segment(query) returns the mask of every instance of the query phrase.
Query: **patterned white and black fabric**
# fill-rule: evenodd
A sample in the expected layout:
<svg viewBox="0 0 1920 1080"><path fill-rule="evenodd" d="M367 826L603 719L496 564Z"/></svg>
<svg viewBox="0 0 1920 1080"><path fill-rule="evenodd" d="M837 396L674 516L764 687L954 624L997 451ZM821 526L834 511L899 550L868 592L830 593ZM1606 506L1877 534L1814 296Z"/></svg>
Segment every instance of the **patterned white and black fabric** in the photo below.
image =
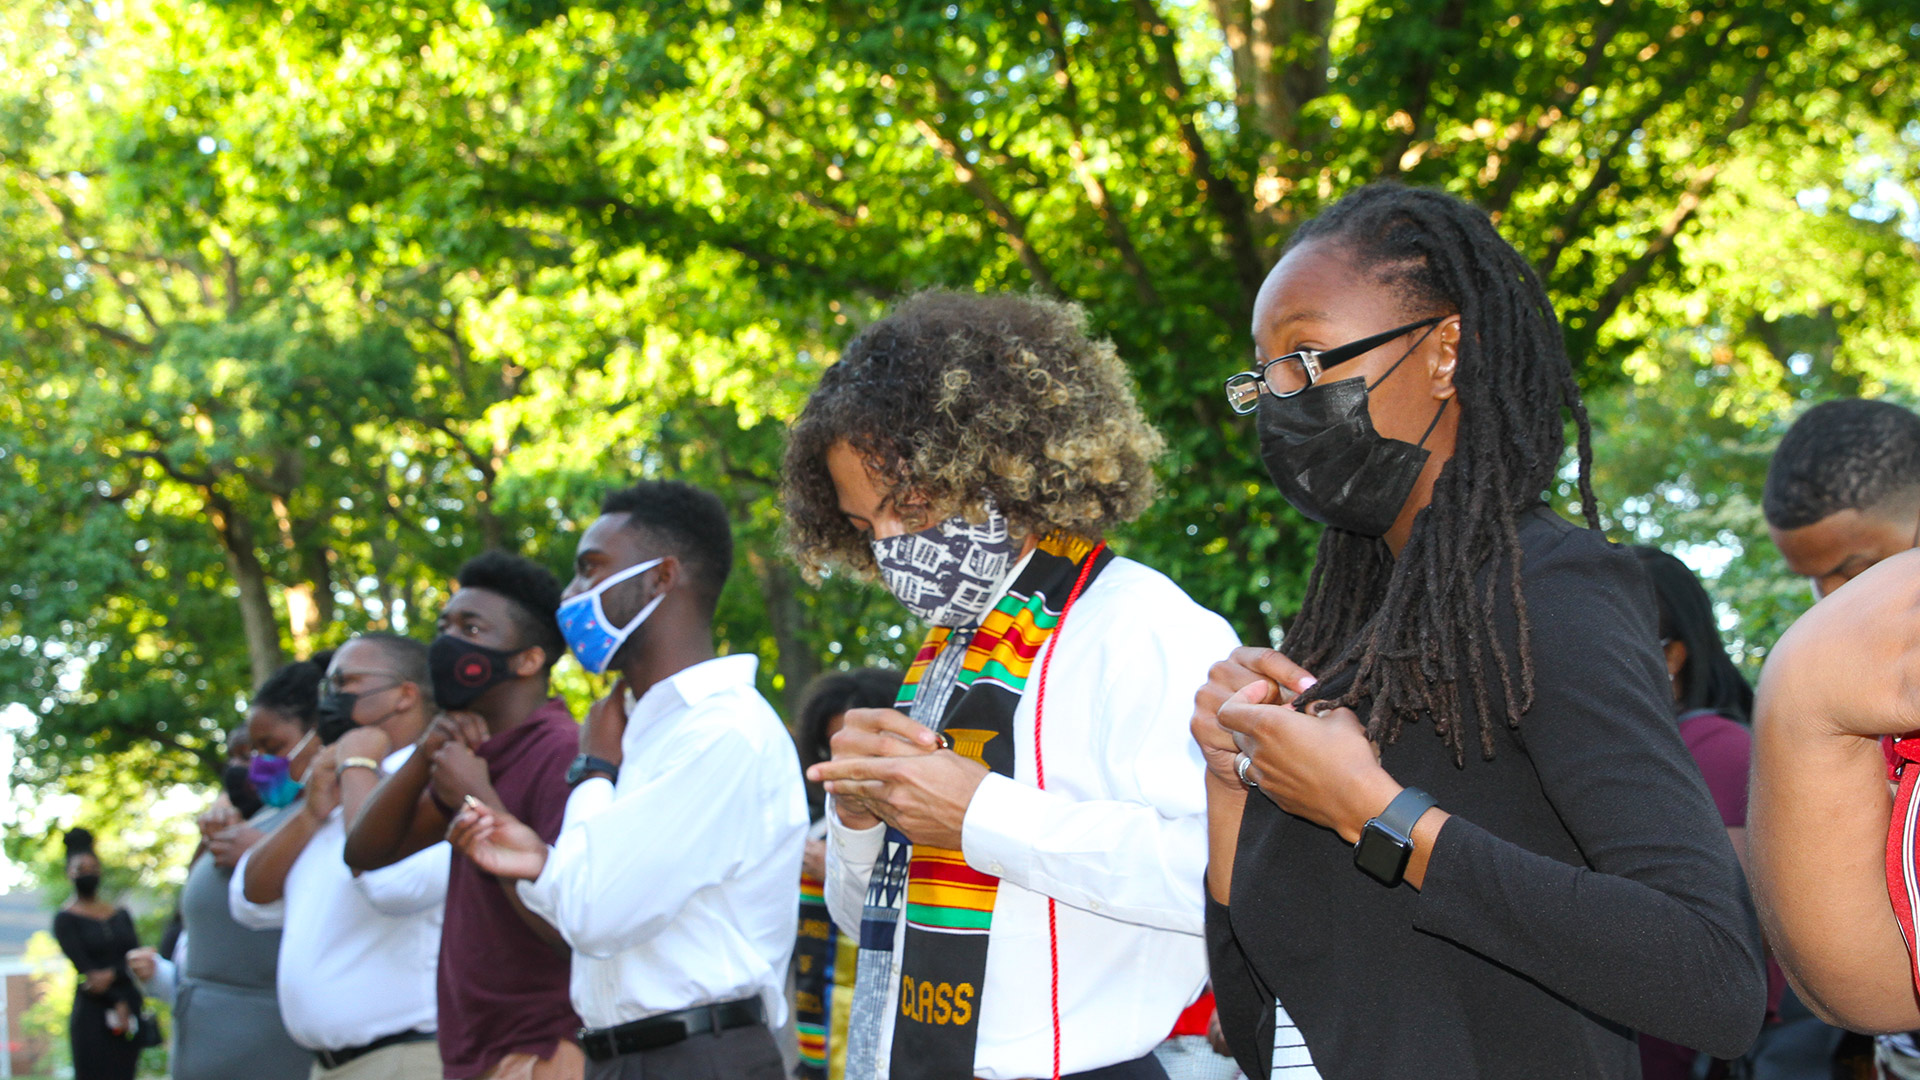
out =
<svg viewBox="0 0 1920 1080"><path fill-rule="evenodd" d="M976 625L991 604L998 587L1015 561L1017 545L1009 536L1006 518L989 502L987 520L977 526L958 516L921 531L872 541L872 550L885 584L907 609L929 625L951 627Z"/></svg>

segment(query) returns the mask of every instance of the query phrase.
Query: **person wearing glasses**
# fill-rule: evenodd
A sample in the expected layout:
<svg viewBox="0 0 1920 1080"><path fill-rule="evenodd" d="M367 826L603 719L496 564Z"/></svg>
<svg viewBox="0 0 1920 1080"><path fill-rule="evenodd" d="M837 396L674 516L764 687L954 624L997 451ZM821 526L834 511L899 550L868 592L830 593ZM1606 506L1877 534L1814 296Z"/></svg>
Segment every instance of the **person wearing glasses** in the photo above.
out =
<svg viewBox="0 0 1920 1080"><path fill-rule="evenodd" d="M287 1033L314 1056L313 1078L334 1079L440 1080L443 1074L437 1043L436 973L451 851L444 840L385 868L357 874L343 861L348 827L383 776L403 765L435 711L425 645L391 634L365 634L348 641L332 655L310 735L325 743L303 775L302 805L240 859L229 885L229 906L236 922L250 929L281 931L276 985ZM381 759L357 755L344 737L361 724L376 727L395 750Z"/></svg>
<svg viewBox="0 0 1920 1080"><path fill-rule="evenodd" d="M1250 1077L1637 1077L1636 1029L1726 1059L1743 1054L1762 1025L1766 987L1757 921L1723 824L1676 727L1650 587L1634 556L1603 539L1591 494L1588 425L1553 311L1533 269L1478 209L1440 192L1377 183L1354 192L1297 231L1257 298L1253 327L1259 365L1227 383L1230 404L1253 416L1267 473L1297 511L1326 526L1302 608L1287 625L1283 651L1245 646L1215 665L1196 702L1193 731L1207 758L1210 843L1208 941L1222 1030ZM1578 427L1577 479L1584 529L1557 516L1544 501L1563 475L1567 417Z"/></svg>

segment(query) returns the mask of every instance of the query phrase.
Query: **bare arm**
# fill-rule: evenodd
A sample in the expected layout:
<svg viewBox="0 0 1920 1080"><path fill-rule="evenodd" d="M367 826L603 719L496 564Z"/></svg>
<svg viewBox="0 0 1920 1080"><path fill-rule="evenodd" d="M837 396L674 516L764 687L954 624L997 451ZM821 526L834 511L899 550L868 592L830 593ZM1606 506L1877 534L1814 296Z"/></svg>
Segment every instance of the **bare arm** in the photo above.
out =
<svg viewBox="0 0 1920 1080"><path fill-rule="evenodd" d="M251 903L263 905L275 903L284 897L286 879L292 867L326 817L326 811L312 813L314 795L310 790L307 802L300 812L289 816L249 852L251 857L246 860L243 896Z"/></svg>
<svg viewBox="0 0 1920 1080"><path fill-rule="evenodd" d="M1237 838L1246 804L1246 790L1232 790L1229 785L1209 773L1206 779L1208 816L1209 858L1207 874L1207 889L1213 900L1224 905L1230 903L1232 869L1237 852Z"/></svg>
<svg viewBox="0 0 1920 1080"><path fill-rule="evenodd" d="M1888 897L1885 858L1892 803L1877 737L1920 727L1920 552L1888 559L1816 605L1776 645L1763 674L1756 713L1748 840L1756 901L1779 960L1804 1001L1825 1021L1856 1030L1891 1033L1920 1027L1920 1012L1907 950Z"/></svg>
<svg viewBox="0 0 1920 1080"><path fill-rule="evenodd" d="M352 821L344 852L345 862L357 872L386 867L443 839L449 821L426 793L431 769L431 756L417 750L396 771L380 780L366 797Z"/></svg>

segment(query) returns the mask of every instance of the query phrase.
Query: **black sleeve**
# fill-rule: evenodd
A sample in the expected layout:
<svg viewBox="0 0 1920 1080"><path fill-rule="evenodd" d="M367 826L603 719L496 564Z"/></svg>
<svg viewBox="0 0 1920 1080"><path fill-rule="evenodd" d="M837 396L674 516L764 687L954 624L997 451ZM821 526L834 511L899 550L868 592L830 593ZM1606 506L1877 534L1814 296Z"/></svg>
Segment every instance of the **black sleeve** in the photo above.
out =
<svg viewBox="0 0 1920 1080"><path fill-rule="evenodd" d="M80 925L76 917L65 911L56 912L53 923L53 933L63 952L81 975L100 968L85 939Z"/></svg>
<svg viewBox="0 0 1920 1080"><path fill-rule="evenodd" d="M141 946L138 933L131 914L125 909L118 909L109 924L113 936L109 966L116 971L116 980L106 995L110 1001L125 1001L137 1010L143 1003L143 995L127 964L127 953Z"/></svg>
<svg viewBox="0 0 1920 1080"><path fill-rule="evenodd" d="M1584 868L1526 850L1456 816L1445 824L1434 845L1415 924L1506 965L1605 1019L1722 1058L1739 1057L1753 1043L1763 1021L1766 989L1760 935L1748 890L1713 802L1676 729L1666 673L1656 648L1651 596L1633 557L1581 531L1530 566L1526 587L1536 694L1519 730L1545 795L1588 862Z"/></svg>
<svg viewBox="0 0 1920 1080"><path fill-rule="evenodd" d="M1241 1071L1248 1077L1270 1076L1277 996L1262 983L1250 964L1233 929L1229 907L1217 903L1209 893L1205 900L1205 934L1209 958L1211 983L1222 1029Z"/></svg>

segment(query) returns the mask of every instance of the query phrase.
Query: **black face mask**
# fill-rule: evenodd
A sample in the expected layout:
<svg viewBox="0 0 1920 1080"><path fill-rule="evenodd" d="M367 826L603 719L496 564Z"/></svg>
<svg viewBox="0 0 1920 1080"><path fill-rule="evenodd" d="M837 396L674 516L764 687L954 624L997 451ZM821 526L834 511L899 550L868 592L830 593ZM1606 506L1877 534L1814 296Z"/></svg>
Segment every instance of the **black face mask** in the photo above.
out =
<svg viewBox="0 0 1920 1080"><path fill-rule="evenodd" d="M353 716L360 695L353 693L330 693L320 699L316 711L316 734L323 745L330 745L336 742L356 726Z"/></svg>
<svg viewBox="0 0 1920 1080"><path fill-rule="evenodd" d="M223 772L222 786L230 801L243 818L249 819L264 805L249 777L249 766L245 764L229 764Z"/></svg>
<svg viewBox="0 0 1920 1080"><path fill-rule="evenodd" d="M484 646L453 635L441 634L429 645L428 658L436 704L444 708L462 708L494 686L518 677L511 671L511 661L522 650L504 651Z"/></svg>
<svg viewBox="0 0 1920 1080"><path fill-rule="evenodd" d="M83 899L92 899L96 896L101 879L99 874L85 874L76 876L72 880L76 894Z"/></svg>
<svg viewBox="0 0 1920 1080"><path fill-rule="evenodd" d="M1383 437L1374 429L1367 406L1369 391L1389 378L1405 359L1406 355L1369 387L1362 377L1316 384L1291 397L1260 396L1256 421L1263 463L1284 497L1303 515L1321 524L1371 537L1384 536L1405 505L1430 455L1423 447L1446 406L1444 399L1418 445Z"/></svg>

